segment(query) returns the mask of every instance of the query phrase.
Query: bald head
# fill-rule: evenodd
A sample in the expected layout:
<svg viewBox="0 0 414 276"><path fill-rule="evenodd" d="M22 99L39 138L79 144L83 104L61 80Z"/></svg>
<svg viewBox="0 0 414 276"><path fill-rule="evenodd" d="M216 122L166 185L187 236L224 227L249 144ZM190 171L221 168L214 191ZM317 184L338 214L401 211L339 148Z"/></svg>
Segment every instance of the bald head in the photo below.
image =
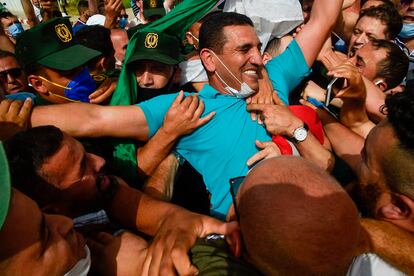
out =
<svg viewBox="0 0 414 276"><path fill-rule="evenodd" d="M355 205L347 194L333 178L310 162L296 157L279 157L266 160L257 165L247 176L237 196L237 203L240 215L240 225L249 260L266 275L311 275L315 274L332 275L343 275L351 262L357 244L359 232L359 222L358 215Z"/></svg>

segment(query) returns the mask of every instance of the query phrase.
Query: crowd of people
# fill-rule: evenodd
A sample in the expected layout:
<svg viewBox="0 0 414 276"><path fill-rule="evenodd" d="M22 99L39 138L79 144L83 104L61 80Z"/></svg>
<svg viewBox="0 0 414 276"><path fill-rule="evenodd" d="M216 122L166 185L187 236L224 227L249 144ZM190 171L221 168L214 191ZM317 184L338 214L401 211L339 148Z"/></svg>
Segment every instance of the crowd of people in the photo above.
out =
<svg viewBox="0 0 414 276"><path fill-rule="evenodd" d="M127 13L122 0L77 0L78 17L69 17L59 9L64 4L53 0L20 0L26 17L20 18L5 9L0 15L0 275L399 275L414 274L414 0L131 0L131 12Z"/></svg>

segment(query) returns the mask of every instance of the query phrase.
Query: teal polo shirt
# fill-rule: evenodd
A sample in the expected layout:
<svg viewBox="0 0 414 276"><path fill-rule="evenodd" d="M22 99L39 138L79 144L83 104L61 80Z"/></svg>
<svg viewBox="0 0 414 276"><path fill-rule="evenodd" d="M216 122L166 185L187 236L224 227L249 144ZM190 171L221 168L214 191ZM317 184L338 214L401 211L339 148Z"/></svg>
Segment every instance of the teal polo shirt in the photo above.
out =
<svg viewBox="0 0 414 276"><path fill-rule="evenodd" d="M224 219L232 202L229 187L229 180L234 177L245 176L249 169L246 164L247 160L259 151L255 145L255 141L271 141L271 136L266 131L264 127L251 119L250 113L246 111L246 100L236 98L227 94L222 94L209 85L205 85L199 93L199 97L205 104L204 116L215 110L216 114L209 122L192 133L182 137L177 143L176 150L202 175L207 188L211 194L211 214L216 217ZM304 77L301 71L310 71L295 40L282 55L272 60L268 64L270 69L269 74L275 86L280 95L288 95L290 91L284 89L293 89ZM144 111L149 129L149 137L153 136L162 125L165 115L177 94L169 94L157 97L137 105ZM299 58L291 56L299 54Z"/></svg>

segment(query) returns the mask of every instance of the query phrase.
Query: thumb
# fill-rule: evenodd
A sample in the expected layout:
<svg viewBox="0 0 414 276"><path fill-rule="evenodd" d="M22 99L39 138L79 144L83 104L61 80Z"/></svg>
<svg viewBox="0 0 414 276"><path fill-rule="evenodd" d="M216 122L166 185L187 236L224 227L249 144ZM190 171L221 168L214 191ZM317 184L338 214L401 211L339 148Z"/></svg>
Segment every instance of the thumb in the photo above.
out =
<svg viewBox="0 0 414 276"><path fill-rule="evenodd" d="M258 140L256 140L255 143L258 148L263 149L265 148L265 144L262 142Z"/></svg>

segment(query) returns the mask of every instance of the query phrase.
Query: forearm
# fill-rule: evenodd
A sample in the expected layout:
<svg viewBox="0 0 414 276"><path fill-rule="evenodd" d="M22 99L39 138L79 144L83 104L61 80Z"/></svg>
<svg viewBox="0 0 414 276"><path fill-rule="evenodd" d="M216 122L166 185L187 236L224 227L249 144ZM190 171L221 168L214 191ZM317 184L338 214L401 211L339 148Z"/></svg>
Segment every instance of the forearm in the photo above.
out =
<svg viewBox="0 0 414 276"><path fill-rule="evenodd" d="M301 156L313 162L323 169L329 171L333 170L334 162L334 158L333 154L322 145L320 143L312 133L308 132L308 137L304 141L295 144Z"/></svg>
<svg viewBox="0 0 414 276"><path fill-rule="evenodd" d="M131 188L126 185L120 185L111 203L106 210L110 216L122 225L126 227L136 229L148 235L154 236L166 218L179 217L183 214L191 214L188 211L175 205L164 202L153 198L136 189Z"/></svg>
<svg viewBox="0 0 414 276"><path fill-rule="evenodd" d="M361 160L360 153L363 147L364 143L364 139L346 127L336 120L326 112L324 110L318 109L318 114L324 126L324 130L330 142L335 153L340 157L357 173Z"/></svg>
<svg viewBox="0 0 414 276"><path fill-rule="evenodd" d="M0 27L0 50L8 51L13 53L15 52L15 48L14 44L6 34L1 26Z"/></svg>
<svg viewBox="0 0 414 276"><path fill-rule="evenodd" d="M359 242L363 245L360 253L366 253L370 252L376 254L393 266L402 271L409 274L414 271L414 238L413 234L403 230L389 222L371 219L361 219L362 233L361 237L364 239Z"/></svg>
<svg viewBox="0 0 414 276"><path fill-rule="evenodd" d="M366 138L366 137L372 128L376 125L370 121L367 115L365 107L365 101L363 101L344 99L342 107L340 113L340 120L342 124L343 124L362 137Z"/></svg>
<svg viewBox="0 0 414 276"><path fill-rule="evenodd" d="M144 187L144 192L149 195L155 198L165 201L170 201L172 197L174 187L175 179L179 165L178 161L174 154L170 154L170 155L166 157L156 169L154 173L149 177Z"/></svg>
<svg viewBox="0 0 414 276"><path fill-rule="evenodd" d="M108 137L131 138L144 141L148 138L148 125L147 127L145 116L140 108L135 106L101 106L92 104L80 103L72 103L68 104L60 104L45 106L34 107L30 120L31 127L46 125L54 125L71 135L77 137Z"/></svg>
<svg viewBox="0 0 414 276"><path fill-rule="evenodd" d="M150 176L171 151L178 137L176 134L170 133L165 130L162 126L153 137L142 147L138 149L137 154L138 168L140 172L144 178Z"/></svg>
<svg viewBox="0 0 414 276"><path fill-rule="evenodd" d="M35 14L33 6L30 0L21 0L21 3L29 25L31 26L29 27L34 27L35 25L39 24L39 21Z"/></svg>
<svg viewBox="0 0 414 276"><path fill-rule="evenodd" d="M303 53L309 67L311 67L314 61L318 55L323 45L330 34L332 29L336 22L340 12L344 0L320 0L313 3L311 16L307 24L303 28L301 32L297 35L296 39Z"/></svg>

